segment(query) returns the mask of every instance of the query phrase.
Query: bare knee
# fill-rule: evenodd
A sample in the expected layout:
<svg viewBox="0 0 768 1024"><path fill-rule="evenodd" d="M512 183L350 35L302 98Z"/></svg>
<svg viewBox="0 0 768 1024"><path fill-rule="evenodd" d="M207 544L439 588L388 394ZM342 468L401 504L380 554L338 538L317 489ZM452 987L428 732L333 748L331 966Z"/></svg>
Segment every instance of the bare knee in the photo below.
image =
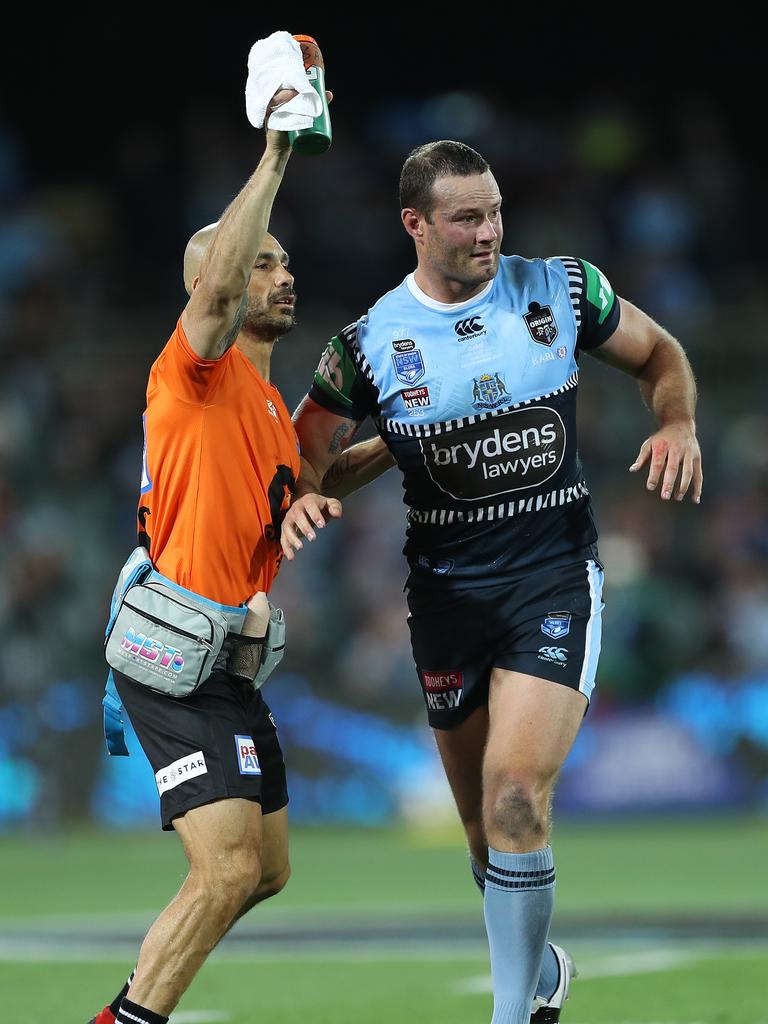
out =
<svg viewBox="0 0 768 1024"><path fill-rule="evenodd" d="M205 865L193 864L189 876L196 882L202 898L213 908L219 909L225 917L234 915L258 891L262 878L261 860L255 849L237 849L228 851L226 856L220 856Z"/></svg>
<svg viewBox="0 0 768 1024"><path fill-rule="evenodd" d="M549 790L537 792L534 787L517 779L502 779L489 788L485 809L486 827L489 843L494 846L511 844L522 849L537 849L547 844L549 832Z"/></svg>
<svg viewBox="0 0 768 1024"><path fill-rule="evenodd" d="M255 896L254 903L262 901L276 895L284 889L291 875L291 870L290 866L287 862L280 870L269 874L265 873L254 895Z"/></svg>
<svg viewBox="0 0 768 1024"><path fill-rule="evenodd" d="M290 865L286 863L280 870L264 874L257 888L244 904L241 910L241 916L258 904L276 895L284 889L291 875Z"/></svg>

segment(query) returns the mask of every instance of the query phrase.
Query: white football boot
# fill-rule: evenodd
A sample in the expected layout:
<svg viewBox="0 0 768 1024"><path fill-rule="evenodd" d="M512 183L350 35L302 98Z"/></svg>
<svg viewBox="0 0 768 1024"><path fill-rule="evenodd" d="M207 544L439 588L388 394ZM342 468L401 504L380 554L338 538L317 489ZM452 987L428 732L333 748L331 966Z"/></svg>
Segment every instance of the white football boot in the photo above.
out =
<svg viewBox="0 0 768 1024"><path fill-rule="evenodd" d="M550 942L550 945L557 959L559 968L559 975L557 987L549 1000L545 1000L541 997L535 996L530 1020L530 1024L557 1024L560 1020L561 1010L569 995L570 981L578 975L572 957L562 948Z"/></svg>

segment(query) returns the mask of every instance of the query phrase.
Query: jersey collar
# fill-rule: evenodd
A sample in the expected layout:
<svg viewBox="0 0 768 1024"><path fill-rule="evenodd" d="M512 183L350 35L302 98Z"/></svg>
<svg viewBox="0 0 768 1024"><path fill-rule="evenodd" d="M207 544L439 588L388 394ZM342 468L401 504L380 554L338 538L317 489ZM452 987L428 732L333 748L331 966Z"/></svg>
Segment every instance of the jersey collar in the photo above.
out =
<svg viewBox="0 0 768 1024"><path fill-rule="evenodd" d="M430 297L421 289L415 281L415 276L412 272L406 278L406 284L412 296L423 305L434 310L452 313L458 312L475 304L485 298L491 290L495 281L495 277L490 280L483 290L471 298L458 303L444 303Z"/></svg>

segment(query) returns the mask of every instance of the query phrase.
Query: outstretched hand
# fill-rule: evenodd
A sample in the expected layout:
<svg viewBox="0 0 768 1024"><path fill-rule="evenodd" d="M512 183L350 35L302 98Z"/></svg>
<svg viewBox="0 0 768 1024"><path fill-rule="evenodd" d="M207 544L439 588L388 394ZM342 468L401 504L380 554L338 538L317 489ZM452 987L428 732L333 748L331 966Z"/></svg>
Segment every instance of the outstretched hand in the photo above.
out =
<svg viewBox="0 0 768 1024"><path fill-rule="evenodd" d="M339 500L314 493L308 493L294 501L286 513L283 521L281 533L281 547L287 560L294 560L296 552L303 547L302 537L311 542L316 538L315 527L322 529L330 520L342 517L342 505Z"/></svg>
<svg viewBox="0 0 768 1024"><path fill-rule="evenodd" d="M649 471L646 485L648 490L655 490L661 480L661 500L670 500L674 496L677 501L682 501L691 486L691 496L694 503L700 503L703 480L700 448L691 424L673 424L660 429L642 444L635 462L629 467L631 472L637 472L649 462ZM674 489L679 474L679 482Z"/></svg>

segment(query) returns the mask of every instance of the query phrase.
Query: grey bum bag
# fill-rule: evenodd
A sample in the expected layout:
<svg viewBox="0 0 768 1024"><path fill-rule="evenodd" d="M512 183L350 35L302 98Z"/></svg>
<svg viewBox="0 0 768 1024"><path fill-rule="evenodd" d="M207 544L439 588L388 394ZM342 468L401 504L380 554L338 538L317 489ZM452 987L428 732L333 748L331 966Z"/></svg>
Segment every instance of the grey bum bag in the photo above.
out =
<svg viewBox="0 0 768 1024"><path fill-rule="evenodd" d="M285 645L285 622L282 610L270 605L270 616L265 637L240 637L247 607L220 605L175 584L152 568L145 551L136 549L126 566L141 552L148 562L147 576L133 583L120 593L118 580L119 606L105 637L105 657L111 668L154 690L175 697L187 697L216 670L230 671L259 688L282 659Z"/></svg>

